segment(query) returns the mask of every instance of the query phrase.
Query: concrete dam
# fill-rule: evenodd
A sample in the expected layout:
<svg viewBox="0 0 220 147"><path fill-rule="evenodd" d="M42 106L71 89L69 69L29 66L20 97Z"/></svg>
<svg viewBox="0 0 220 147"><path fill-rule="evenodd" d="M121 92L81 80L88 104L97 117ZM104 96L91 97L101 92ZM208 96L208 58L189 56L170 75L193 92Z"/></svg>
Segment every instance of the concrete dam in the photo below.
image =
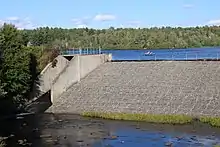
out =
<svg viewBox="0 0 220 147"><path fill-rule="evenodd" d="M85 56L77 56L67 62L63 62L65 67L61 68L61 64L56 67L60 73L54 75L50 72L48 77L53 77L46 89L51 89L52 106L46 112L61 113L72 113L79 114L86 111L99 112L141 113L158 114L184 114L194 116L220 116L220 67L219 62L215 61L157 61L135 62L108 62L111 60L109 55L89 55ZM64 61L64 57L58 57L60 58ZM44 77L44 83L47 78Z"/></svg>

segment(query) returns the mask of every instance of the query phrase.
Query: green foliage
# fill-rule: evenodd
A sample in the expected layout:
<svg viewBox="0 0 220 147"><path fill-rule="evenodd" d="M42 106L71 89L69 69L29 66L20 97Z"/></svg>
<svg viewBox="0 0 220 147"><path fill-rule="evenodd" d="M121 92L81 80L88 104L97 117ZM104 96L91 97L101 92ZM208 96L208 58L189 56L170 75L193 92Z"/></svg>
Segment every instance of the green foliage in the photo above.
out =
<svg viewBox="0 0 220 147"><path fill-rule="evenodd" d="M193 119L191 119L193 118L188 116L182 115L168 115L156 114L158 115L152 114L139 114L133 113L135 114L123 113L107 113L89 112L85 112L81 114L82 116L91 117L107 119L117 120L121 120L138 121L143 121L155 123L159 123L176 124L182 124L191 123Z"/></svg>
<svg viewBox="0 0 220 147"><path fill-rule="evenodd" d="M1 38L0 46L2 55L1 61L0 76L0 86L1 104L0 109L1 109L0 113L2 114L6 114L15 113L22 108L23 105L28 99L29 94L31 90L31 86L33 82L33 78L37 77L35 76L37 75L33 74L32 67L30 66L32 61L33 61L31 57L30 51L25 48L22 43L22 38L19 32L14 26L5 24L0 30Z"/></svg>
<svg viewBox="0 0 220 147"><path fill-rule="evenodd" d="M214 127L220 127L220 118L218 117L201 117L200 120L202 122L207 123Z"/></svg>
<svg viewBox="0 0 220 147"><path fill-rule="evenodd" d="M124 29L120 28L115 29L113 28L98 30L85 28L83 29L72 29L52 28L46 27L33 30L26 30L21 33L27 42L28 39L35 46L45 45L49 45L53 47L66 48L89 48L91 47L96 48L100 47L104 49L132 49L155 48L186 48L191 47L214 46L220 46L220 27L216 26L209 27L205 25L204 27L184 28L173 28L169 27L155 28L149 28L138 29L128 28Z"/></svg>
<svg viewBox="0 0 220 147"><path fill-rule="evenodd" d="M194 119L193 117L185 115L172 115L154 114L140 114L136 113L132 114L126 113L109 113L91 112L85 112L80 115L87 117L101 118L104 119L120 120L137 121L144 121L153 123L157 123L176 124L181 124L192 123ZM200 117L199 120L200 122L209 124L210 125L214 127L220 127L220 117Z"/></svg>

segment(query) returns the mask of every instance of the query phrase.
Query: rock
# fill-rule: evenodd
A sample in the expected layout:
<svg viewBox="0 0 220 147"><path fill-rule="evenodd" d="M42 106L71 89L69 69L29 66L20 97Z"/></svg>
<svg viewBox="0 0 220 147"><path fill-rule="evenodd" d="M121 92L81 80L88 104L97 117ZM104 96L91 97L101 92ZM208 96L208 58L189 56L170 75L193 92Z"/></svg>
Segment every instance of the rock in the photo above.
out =
<svg viewBox="0 0 220 147"><path fill-rule="evenodd" d="M33 129L33 131L37 131L36 132L40 130L38 128L34 128L36 129Z"/></svg>
<svg viewBox="0 0 220 147"><path fill-rule="evenodd" d="M190 137L190 139L194 141L198 141L196 137Z"/></svg>
<svg viewBox="0 0 220 147"><path fill-rule="evenodd" d="M18 140L18 144L21 145L25 144L24 143L24 140Z"/></svg>
<svg viewBox="0 0 220 147"><path fill-rule="evenodd" d="M184 138L182 137L176 136L178 137L176 137L178 141Z"/></svg>
<svg viewBox="0 0 220 147"><path fill-rule="evenodd" d="M44 134L39 136L41 137L39 138L48 138L53 137L49 134Z"/></svg>
<svg viewBox="0 0 220 147"><path fill-rule="evenodd" d="M16 135L12 134L8 137L14 137Z"/></svg>
<svg viewBox="0 0 220 147"><path fill-rule="evenodd" d="M118 138L118 137L113 135L112 137L111 135L109 139L113 140Z"/></svg>
<svg viewBox="0 0 220 147"><path fill-rule="evenodd" d="M170 142L166 142L165 145L166 146L172 147L172 144L174 143Z"/></svg>
<svg viewBox="0 0 220 147"><path fill-rule="evenodd" d="M18 117L17 115L16 119L23 119L25 117Z"/></svg>
<svg viewBox="0 0 220 147"><path fill-rule="evenodd" d="M23 123L23 126L27 126L27 123Z"/></svg>

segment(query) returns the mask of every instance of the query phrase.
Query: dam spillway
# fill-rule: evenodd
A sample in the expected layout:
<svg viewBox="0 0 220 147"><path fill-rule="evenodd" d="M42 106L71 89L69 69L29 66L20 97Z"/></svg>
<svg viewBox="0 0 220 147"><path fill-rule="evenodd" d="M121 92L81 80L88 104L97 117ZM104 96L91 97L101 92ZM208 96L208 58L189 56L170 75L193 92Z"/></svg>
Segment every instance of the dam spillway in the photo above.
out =
<svg viewBox="0 0 220 147"><path fill-rule="evenodd" d="M213 61L149 61L147 62L107 62L99 66L79 82L74 84L58 98L54 100L52 108L49 110L55 113L74 113L78 114L85 111L108 112L133 113L171 114L183 114L195 116L207 115L216 116L220 116L220 95L219 91L220 85L220 69L219 62Z"/></svg>

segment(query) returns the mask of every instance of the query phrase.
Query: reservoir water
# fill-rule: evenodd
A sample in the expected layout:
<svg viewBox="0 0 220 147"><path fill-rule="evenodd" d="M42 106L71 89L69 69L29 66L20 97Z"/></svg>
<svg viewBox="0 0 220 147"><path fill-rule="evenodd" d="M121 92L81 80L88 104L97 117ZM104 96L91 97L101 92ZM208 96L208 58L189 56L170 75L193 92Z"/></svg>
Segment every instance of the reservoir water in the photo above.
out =
<svg viewBox="0 0 220 147"><path fill-rule="evenodd" d="M177 49L154 49L150 50L146 49L140 50L102 50L103 53L110 53L112 54L113 60L190 60L209 59L220 59L220 48L218 47L214 47L216 48L197 48ZM145 55L146 51L147 53L149 51L153 53L152 55Z"/></svg>
<svg viewBox="0 0 220 147"><path fill-rule="evenodd" d="M205 47L203 48L194 48L174 49L80 49L82 50L76 49L71 49L63 51L62 54L67 54L71 55L76 54L93 54L108 53L112 54L112 56L113 60L117 61L118 60L192 60L211 59L220 59L220 47ZM149 51L153 54L149 55L144 54Z"/></svg>
<svg viewBox="0 0 220 147"><path fill-rule="evenodd" d="M10 136L7 142L10 147L21 146L48 147L162 147L166 146L181 147L213 147L220 144L220 128L213 128L207 125L196 123L189 125L176 125L156 124L152 124L144 122L111 121L98 119L84 118L77 115L65 114L52 114L46 113L44 114L32 115L16 121L10 121L5 124L1 124L1 136Z"/></svg>

